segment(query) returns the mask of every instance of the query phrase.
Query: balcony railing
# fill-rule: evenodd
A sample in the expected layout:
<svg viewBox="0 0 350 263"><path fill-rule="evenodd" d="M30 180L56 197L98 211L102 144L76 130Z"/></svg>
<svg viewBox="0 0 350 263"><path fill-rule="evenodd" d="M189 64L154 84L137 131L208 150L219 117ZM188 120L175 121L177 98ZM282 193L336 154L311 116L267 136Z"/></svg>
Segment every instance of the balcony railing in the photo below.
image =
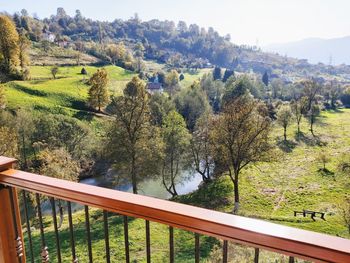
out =
<svg viewBox="0 0 350 263"><path fill-rule="evenodd" d="M91 243L89 206L103 210L105 250L98 253L105 253L104 257L107 262L111 262L109 235L108 212L123 215L125 261L130 263L128 224L128 218L133 217L145 220L145 233L146 237L144 247L147 262L151 262L151 239L150 222L156 222L169 226L169 262L174 262L175 255L174 244L174 227L194 233L193 256L193 262L200 262L200 234L215 237L221 240L222 254L222 262L228 262L228 240L255 248L254 262L259 262L259 252L263 249L289 256L289 262L294 262L294 258L298 258L318 262L350 262L350 240L318 233L293 228L262 221L209 210L159 199L61 180L13 169L14 159L0 157L0 262L34 262L34 258L40 257L42 262L49 262L48 245L55 247L57 262L64 262L62 258L57 224L55 200L66 200L68 205L69 239L71 250L71 258L73 262L78 262L76 251L76 241L71 203L77 203L84 206L87 247L89 262L94 262ZM31 227L28 212L27 201L29 192L34 194L37 205L37 218L39 226L41 243L41 250L40 255L34 255L31 232ZM48 244L46 239L41 206L41 195L49 197L52 208L54 236L55 244ZM17 193L21 189L24 209L19 208L19 201ZM25 223L22 231L21 218L24 218ZM24 235L28 245L24 248ZM24 216L20 215L22 209Z"/></svg>

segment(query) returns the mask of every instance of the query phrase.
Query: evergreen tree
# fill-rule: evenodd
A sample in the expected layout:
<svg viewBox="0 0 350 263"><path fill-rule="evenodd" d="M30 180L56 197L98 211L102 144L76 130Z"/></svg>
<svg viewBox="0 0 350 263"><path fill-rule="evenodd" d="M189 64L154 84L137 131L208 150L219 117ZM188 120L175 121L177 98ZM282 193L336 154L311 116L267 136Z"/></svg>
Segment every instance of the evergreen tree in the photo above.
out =
<svg viewBox="0 0 350 263"><path fill-rule="evenodd" d="M269 85L269 78L267 73L266 70L262 77L262 80L266 87L267 86Z"/></svg>
<svg viewBox="0 0 350 263"><path fill-rule="evenodd" d="M221 68L219 67L215 67L213 73L213 79L216 80L220 80L222 79Z"/></svg>
<svg viewBox="0 0 350 263"><path fill-rule="evenodd" d="M226 69L224 74L223 79L222 81L225 82L232 76L234 76L234 71L229 69Z"/></svg>
<svg viewBox="0 0 350 263"><path fill-rule="evenodd" d="M109 101L109 96L107 87L108 81L107 71L104 69L100 69L102 70L97 70L97 72L93 74L89 81L91 87L88 93L89 93L88 103L90 107L97 109L101 112L101 108L107 105Z"/></svg>

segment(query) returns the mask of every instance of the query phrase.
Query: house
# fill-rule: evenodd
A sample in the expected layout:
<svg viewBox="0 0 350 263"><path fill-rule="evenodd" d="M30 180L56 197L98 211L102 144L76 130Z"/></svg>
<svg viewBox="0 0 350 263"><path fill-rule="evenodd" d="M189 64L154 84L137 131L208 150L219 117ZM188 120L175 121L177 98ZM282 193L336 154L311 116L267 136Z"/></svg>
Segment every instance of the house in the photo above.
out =
<svg viewBox="0 0 350 263"><path fill-rule="evenodd" d="M161 92L159 93L163 92L163 87L161 83L153 82L149 82L146 87L147 89L150 93L151 94L153 94L157 92Z"/></svg>
<svg viewBox="0 0 350 263"><path fill-rule="evenodd" d="M52 33L48 31L46 31L42 33L42 39L49 42L53 43L55 40L55 35Z"/></svg>

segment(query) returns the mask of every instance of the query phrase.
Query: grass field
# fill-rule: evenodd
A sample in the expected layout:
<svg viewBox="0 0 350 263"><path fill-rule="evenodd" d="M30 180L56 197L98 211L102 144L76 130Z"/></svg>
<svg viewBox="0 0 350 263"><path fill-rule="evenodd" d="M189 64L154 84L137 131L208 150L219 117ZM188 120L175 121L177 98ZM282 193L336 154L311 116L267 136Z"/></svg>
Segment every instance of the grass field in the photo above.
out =
<svg viewBox="0 0 350 263"><path fill-rule="evenodd" d="M84 66L89 75L84 75L80 74L81 70L83 66L63 66L59 67L59 71L54 80L49 66L33 66L30 68L32 80L28 81L13 81L6 83L6 95L9 109L28 108L54 113L59 113L71 116L79 116L89 112L86 103L89 86L84 83L93 73L97 71L98 67L92 66ZM120 95L127 83L136 74L119 67L110 65L103 67L107 70L109 78L109 87L110 95ZM184 87L190 85L207 71L205 68L194 73L185 73L185 79L180 83Z"/></svg>
<svg viewBox="0 0 350 263"><path fill-rule="evenodd" d="M281 142L283 131L277 126L274 131L274 140L279 147L275 154L277 160L271 163L263 163L253 166L243 172L241 182L241 214L251 217L256 217L299 228L350 238L347 230L340 215L339 206L344 200L345 195L350 192L350 175L339 172L337 166L342 155L350 152L350 109L344 109L334 112L322 112L320 121L316 128L316 140L308 131L308 124L304 121L301 129L304 133L298 142L295 132L297 128L293 125L288 132L288 143ZM325 220L317 218L315 222L309 217L304 219L302 216L294 217L293 211L302 211L303 209L326 212ZM326 165L327 172L322 171L322 164L316 160L320 152L326 152L330 157L330 163Z"/></svg>
<svg viewBox="0 0 350 263"><path fill-rule="evenodd" d="M68 115L74 115L82 111L87 111L86 103L89 86L84 83L98 68L93 66L84 66L89 75L81 75L80 73L82 66L59 67L59 72L54 80L50 71L51 67L47 66L31 66L31 74L32 80L28 81L13 81L6 84L6 95L9 109L15 109L20 107L31 108L35 110L42 110L54 113L62 113ZM124 87L134 74L119 67L113 66L105 66L109 76L109 89L111 95L119 95Z"/></svg>

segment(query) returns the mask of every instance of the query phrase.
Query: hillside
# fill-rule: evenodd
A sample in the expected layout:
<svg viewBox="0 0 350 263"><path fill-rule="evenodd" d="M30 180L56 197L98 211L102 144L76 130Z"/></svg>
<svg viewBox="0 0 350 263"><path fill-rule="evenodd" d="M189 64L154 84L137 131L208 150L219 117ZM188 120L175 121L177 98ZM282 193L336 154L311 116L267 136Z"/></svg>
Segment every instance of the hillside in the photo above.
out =
<svg viewBox="0 0 350 263"><path fill-rule="evenodd" d="M320 63L335 65L344 64L350 64L350 56L349 52L350 40L350 36L339 38L326 39L316 38L310 38L288 43L274 44L269 45L263 48L264 50L269 51L278 52L279 54L297 58L302 59L307 59L311 63L315 64Z"/></svg>
<svg viewBox="0 0 350 263"><path fill-rule="evenodd" d="M268 72L276 78L281 78L286 82L290 82L304 78L316 77L322 80L328 80L336 78L342 82L350 82L350 66L343 65L339 66L330 66L323 64L311 64L302 59L297 59L279 55L275 53L263 52L255 47L234 45L231 41L231 36L221 36L212 28L205 29L195 24L188 25L181 20L177 25L172 21L162 21L155 19L143 22L137 15L127 20L117 19L111 22L93 20L85 17L78 9L75 16L69 16L63 8L58 8L56 14L44 19L39 19L21 15L17 13L13 16L19 29L23 29L23 20L32 41L42 43L47 35L53 38L55 43L89 55L84 55L84 61L110 63L111 59L106 49L109 45L123 42L131 53L135 56L144 56L144 58L182 68L203 68L215 65L232 69L239 72L253 72L259 75ZM37 63L45 63L45 59L39 59Z"/></svg>
<svg viewBox="0 0 350 263"><path fill-rule="evenodd" d="M80 75L81 66L59 67L59 72L54 80L50 72L51 67L47 66L32 66L31 69L32 80L28 81L13 81L6 83L6 95L9 109L15 109L23 107L54 113L62 113L67 115L79 117L81 115L89 114L89 110L86 106L87 95L89 87L85 84L86 80L99 68L92 66L85 66L89 75ZM110 77L109 87L111 94L120 94L126 83L131 79L134 74L116 66L107 66L106 68Z"/></svg>

